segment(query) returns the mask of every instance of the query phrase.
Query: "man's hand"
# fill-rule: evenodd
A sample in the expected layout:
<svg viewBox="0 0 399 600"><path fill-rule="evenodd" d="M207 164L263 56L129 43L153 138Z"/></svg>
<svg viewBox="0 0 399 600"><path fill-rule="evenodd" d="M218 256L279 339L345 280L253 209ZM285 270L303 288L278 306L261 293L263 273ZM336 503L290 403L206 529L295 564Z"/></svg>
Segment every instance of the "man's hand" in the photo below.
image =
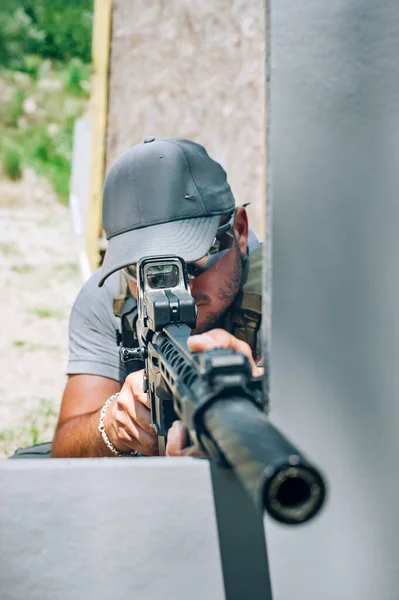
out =
<svg viewBox="0 0 399 600"><path fill-rule="evenodd" d="M214 329L205 333L189 337L187 342L189 347L192 352L202 352L206 350L211 350L217 348L230 348L236 352L240 352L246 356L251 364L253 377L255 377L263 375L263 368L257 366L253 358L250 346L245 342L233 336L233 335L222 329Z"/></svg>
<svg viewBox="0 0 399 600"><path fill-rule="evenodd" d="M154 430L151 426L151 420L150 403L148 394L143 392L143 369L128 375L118 397L112 402L107 411L104 420L105 430L111 441L117 449L125 452L136 450L145 455L151 456L158 455L158 439Z"/></svg>
<svg viewBox="0 0 399 600"><path fill-rule="evenodd" d="M252 373L254 378L263 375L263 368L258 367L253 358L250 346L245 342L238 339L223 329L214 329L205 333L192 336L188 339L188 346L192 352L201 352L218 348L230 348L247 356L252 368ZM166 452L166 456L201 456L202 453L193 447L187 447L188 438L187 431L180 421L175 421L169 431Z"/></svg>

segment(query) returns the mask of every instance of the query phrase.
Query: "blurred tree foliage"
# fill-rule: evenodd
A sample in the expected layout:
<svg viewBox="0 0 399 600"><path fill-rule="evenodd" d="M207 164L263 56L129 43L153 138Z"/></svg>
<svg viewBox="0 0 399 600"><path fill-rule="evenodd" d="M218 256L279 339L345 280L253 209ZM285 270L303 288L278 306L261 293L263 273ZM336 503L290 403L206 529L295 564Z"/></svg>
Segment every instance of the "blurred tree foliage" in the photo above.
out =
<svg viewBox="0 0 399 600"><path fill-rule="evenodd" d="M24 70L26 55L36 55L57 61L66 62L72 57L78 58L88 64L91 59L91 44L93 0L0 0L0 66L7 68Z"/></svg>

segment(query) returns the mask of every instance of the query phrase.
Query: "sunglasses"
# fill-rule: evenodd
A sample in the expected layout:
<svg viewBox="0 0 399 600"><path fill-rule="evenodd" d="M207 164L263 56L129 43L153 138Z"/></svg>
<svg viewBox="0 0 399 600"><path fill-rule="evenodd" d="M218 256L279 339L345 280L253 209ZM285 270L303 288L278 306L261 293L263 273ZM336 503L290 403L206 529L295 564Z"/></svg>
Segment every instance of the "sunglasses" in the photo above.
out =
<svg viewBox="0 0 399 600"><path fill-rule="evenodd" d="M186 263L188 278L191 280L199 276L209 270L227 254L231 248L235 239L233 226L234 222L235 212L233 211L227 218L226 222L221 224L218 229L215 237L210 248L206 254L197 261ZM124 268L124 272L127 278L137 283L137 265L133 264Z"/></svg>

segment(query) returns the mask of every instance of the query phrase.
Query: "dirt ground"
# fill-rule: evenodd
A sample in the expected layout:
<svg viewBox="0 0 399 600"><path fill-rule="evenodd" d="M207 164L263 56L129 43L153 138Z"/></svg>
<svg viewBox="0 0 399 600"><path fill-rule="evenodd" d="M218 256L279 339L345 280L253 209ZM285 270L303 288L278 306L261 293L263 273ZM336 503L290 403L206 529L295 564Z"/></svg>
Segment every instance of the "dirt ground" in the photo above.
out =
<svg viewBox="0 0 399 600"><path fill-rule="evenodd" d="M4 458L11 454L16 448L51 439L64 384L67 355L67 333L69 312L81 285L81 278L78 263L79 242L72 231L68 209L60 204L49 185L27 168L21 181L14 183L0 179L0 374L0 458Z"/></svg>

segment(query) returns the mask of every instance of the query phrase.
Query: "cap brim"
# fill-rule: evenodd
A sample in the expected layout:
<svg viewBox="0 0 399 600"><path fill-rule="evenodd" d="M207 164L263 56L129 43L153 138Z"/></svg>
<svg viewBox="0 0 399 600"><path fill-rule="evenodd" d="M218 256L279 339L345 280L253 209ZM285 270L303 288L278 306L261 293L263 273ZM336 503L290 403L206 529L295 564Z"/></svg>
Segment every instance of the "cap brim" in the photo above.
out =
<svg viewBox="0 0 399 600"><path fill-rule="evenodd" d="M98 285L101 287L107 277L116 271L136 262L145 256L164 255L178 255L187 262L197 261L207 253L217 232L220 221L220 215L189 219L159 224L119 234L109 239L101 273L101 278Z"/></svg>

